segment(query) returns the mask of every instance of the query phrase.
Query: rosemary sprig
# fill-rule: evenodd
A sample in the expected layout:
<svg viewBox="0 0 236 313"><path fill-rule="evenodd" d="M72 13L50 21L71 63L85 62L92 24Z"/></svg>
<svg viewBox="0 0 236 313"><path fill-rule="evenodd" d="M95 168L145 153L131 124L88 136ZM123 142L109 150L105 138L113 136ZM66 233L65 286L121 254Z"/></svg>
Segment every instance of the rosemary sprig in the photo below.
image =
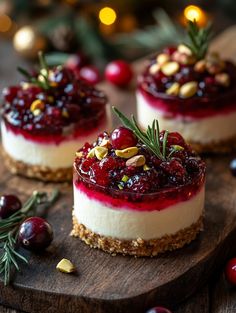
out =
<svg viewBox="0 0 236 313"><path fill-rule="evenodd" d="M199 28L199 27L196 21L189 21L188 24L187 31L189 42L185 45L189 47L194 55L198 60L204 58L208 50L209 42L212 36L212 28L211 24L210 24L204 28Z"/></svg>
<svg viewBox="0 0 236 313"><path fill-rule="evenodd" d="M168 134L168 131L165 131L162 144L162 150L161 147L161 143L159 137L159 125L157 120L153 120L152 126L148 126L146 132L142 131L139 127L133 115L131 115L131 119L130 120L124 115L116 108L113 106L112 108L115 113L118 117L124 126L132 130L140 141L149 149L160 159L163 161L167 160L166 159L166 150Z"/></svg>
<svg viewBox="0 0 236 313"><path fill-rule="evenodd" d="M17 69L22 75L26 77L29 82L34 84L37 85L43 89L47 90L51 88L49 80L49 69L44 55L42 51L39 51L38 55L40 67L40 75L39 73L38 77L34 77L26 70L21 67L17 67Z"/></svg>
<svg viewBox="0 0 236 313"><path fill-rule="evenodd" d="M59 197L59 192L56 188L50 196L45 192L34 191L32 195L24 204L21 209L5 219L0 220L0 273L4 279L4 285L9 285L13 268L19 272L20 269L18 262L21 261L28 263L27 259L21 254L17 252L18 248L18 235L19 227L24 220L28 217L33 215L38 208L44 211L48 209Z"/></svg>

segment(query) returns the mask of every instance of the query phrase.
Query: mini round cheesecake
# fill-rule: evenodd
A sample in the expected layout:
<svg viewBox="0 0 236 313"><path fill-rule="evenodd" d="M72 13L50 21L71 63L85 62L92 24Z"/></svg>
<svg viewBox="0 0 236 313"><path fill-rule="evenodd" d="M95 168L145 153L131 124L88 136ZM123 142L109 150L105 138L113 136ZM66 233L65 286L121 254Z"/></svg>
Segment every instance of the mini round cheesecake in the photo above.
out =
<svg viewBox="0 0 236 313"><path fill-rule="evenodd" d="M137 103L138 121L144 129L154 118L158 118L159 122L161 128L180 132L196 151L201 152L228 152L236 147L236 66L231 62L226 60L222 60L218 54L205 51L197 54L186 45L182 44L176 47L169 47L149 60L148 65L138 79L137 98ZM200 35L192 35L196 37Z"/></svg>
<svg viewBox="0 0 236 313"><path fill-rule="evenodd" d="M2 107L2 122L1 126L2 136L2 143L5 162L11 172L47 181L69 181L72 177L72 171L71 166L74 156L74 151L87 140L91 141L96 138L97 133L110 126L110 121L107 100L104 94L83 82L78 80L70 70L62 67L57 67L49 70L43 69L32 77L29 75L28 79L17 86L8 87L3 90L4 100Z"/></svg>
<svg viewBox="0 0 236 313"><path fill-rule="evenodd" d="M77 152L74 164L74 178L73 182L74 188L73 235L80 238L93 248L99 248L112 254L120 253L125 255L144 256L155 256L159 253L180 248L194 240L202 228L204 205L205 183L205 163L195 154L179 133L162 131L154 141L159 143L160 153L155 153L129 129L124 127L118 127L110 135L106 132L99 135L96 142L92 144L87 143Z"/></svg>

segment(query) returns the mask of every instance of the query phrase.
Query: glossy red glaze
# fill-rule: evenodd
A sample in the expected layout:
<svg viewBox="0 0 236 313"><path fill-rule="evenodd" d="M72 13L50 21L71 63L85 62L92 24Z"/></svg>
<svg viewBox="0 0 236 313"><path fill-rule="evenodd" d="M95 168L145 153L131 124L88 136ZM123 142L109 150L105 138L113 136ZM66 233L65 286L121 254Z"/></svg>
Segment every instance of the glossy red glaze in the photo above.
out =
<svg viewBox="0 0 236 313"><path fill-rule="evenodd" d="M115 209L128 209L138 211L160 211L170 206L178 203L183 201L187 201L193 197L204 188L205 180L205 171L203 168L201 171L192 181L192 182L182 186L178 187L174 187L165 189L149 194L143 194L131 192L126 192L121 190L117 190L96 185L92 183L78 173L74 165L74 179L75 193L76 189L86 194L89 198L103 203Z"/></svg>
<svg viewBox="0 0 236 313"><path fill-rule="evenodd" d="M82 123L76 124L72 127L64 127L64 130L57 133L50 133L50 132L42 134L41 132L37 133L22 129L11 124L6 121L5 120L5 124L7 131L14 133L15 136L21 135L27 140L37 143L42 144L53 144L58 145L63 142L71 140L80 139L85 141L87 136L91 134L96 133L102 129L105 129L107 125L107 118L105 114L101 115L100 118L94 117L89 118Z"/></svg>
<svg viewBox="0 0 236 313"><path fill-rule="evenodd" d="M142 95L146 102L149 106L162 112L165 117L173 118L177 118L198 119L219 115L226 114L236 111L236 90L233 90L224 94L220 94L213 98L195 97L186 99L182 99L175 97L169 96L163 93L152 93L148 92L140 85L138 91Z"/></svg>
<svg viewBox="0 0 236 313"><path fill-rule="evenodd" d="M235 286L236 286L236 258L231 258L233 259L229 260L227 264L226 263L225 272L226 278L229 283Z"/></svg>

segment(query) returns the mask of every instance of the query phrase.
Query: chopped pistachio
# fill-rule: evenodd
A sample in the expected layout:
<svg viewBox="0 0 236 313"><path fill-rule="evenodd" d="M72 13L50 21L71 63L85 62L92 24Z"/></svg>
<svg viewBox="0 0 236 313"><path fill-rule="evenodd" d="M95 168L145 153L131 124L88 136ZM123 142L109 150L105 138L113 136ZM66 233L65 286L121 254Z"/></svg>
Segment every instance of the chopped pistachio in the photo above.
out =
<svg viewBox="0 0 236 313"><path fill-rule="evenodd" d="M62 272L65 273L71 273L76 271L76 269L74 265L72 264L70 260L64 258L57 264L56 269L57 269Z"/></svg>
<svg viewBox="0 0 236 313"><path fill-rule="evenodd" d="M143 165L143 170L146 171L150 169L150 167L146 164Z"/></svg>
<svg viewBox="0 0 236 313"><path fill-rule="evenodd" d="M127 182L129 178L127 175L124 175L121 180L124 182Z"/></svg>
<svg viewBox="0 0 236 313"><path fill-rule="evenodd" d="M100 146L96 146L94 149L95 155L96 156L98 160L102 160L103 158L107 156L108 152L108 149L105 147Z"/></svg>
<svg viewBox="0 0 236 313"><path fill-rule="evenodd" d="M115 150L115 154L119 157L128 159L132 157L138 153L138 147L131 147L121 150Z"/></svg>
<svg viewBox="0 0 236 313"><path fill-rule="evenodd" d="M90 150L87 155L87 158L91 158L95 156L95 152L94 148Z"/></svg>
<svg viewBox="0 0 236 313"><path fill-rule="evenodd" d="M172 148L176 151L181 151L185 149L181 146L179 145L178 145L171 145L171 149Z"/></svg>
<svg viewBox="0 0 236 313"><path fill-rule="evenodd" d="M137 167L143 166L145 164L146 160L144 155L137 155L131 158L126 161L126 166L130 166Z"/></svg>

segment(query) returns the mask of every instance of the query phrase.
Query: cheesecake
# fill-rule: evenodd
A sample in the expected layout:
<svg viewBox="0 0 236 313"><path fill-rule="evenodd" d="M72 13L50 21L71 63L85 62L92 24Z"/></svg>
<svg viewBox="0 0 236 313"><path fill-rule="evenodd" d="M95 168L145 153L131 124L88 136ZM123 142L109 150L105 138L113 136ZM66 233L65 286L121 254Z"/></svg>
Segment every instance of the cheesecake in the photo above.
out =
<svg viewBox="0 0 236 313"><path fill-rule="evenodd" d="M202 229L203 224L205 185L205 164L178 132L159 131L158 122L154 121L145 133L140 129L135 120L128 120L122 113L115 109L124 125L117 128L110 134L106 132L99 134L97 140L92 143L87 143L77 151L74 163L74 174L73 183L74 193L73 226L72 234L81 239L91 247L101 249L112 254L120 253L124 255L143 256L155 256L163 252L180 248L194 240Z"/></svg>
<svg viewBox="0 0 236 313"><path fill-rule="evenodd" d="M146 128L154 118L158 118L160 128L180 132L186 140L197 152L227 152L236 148L236 67L234 63L228 60L223 60L218 53L208 51L208 45L209 29L199 29L195 23L190 23L188 31L192 39L200 43L197 45L189 40L190 44L181 44L177 46L168 47L159 53L150 58L145 69L140 76L139 74L136 94L137 102L138 121L142 128Z"/></svg>
<svg viewBox="0 0 236 313"><path fill-rule="evenodd" d="M37 178L44 181L70 181L72 178L72 172L71 165L73 162L75 150L86 141L92 141L97 137L97 133L110 126L109 110L106 96L100 91L77 79L72 71L61 66L49 69L44 64L37 73L31 74L22 69L19 70L26 76L26 80L22 81L19 85L7 87L3 90L2 119L1 125L2 139L2 148L5 162L7 166L12 173L20 174L28 177Z"/></svg>

